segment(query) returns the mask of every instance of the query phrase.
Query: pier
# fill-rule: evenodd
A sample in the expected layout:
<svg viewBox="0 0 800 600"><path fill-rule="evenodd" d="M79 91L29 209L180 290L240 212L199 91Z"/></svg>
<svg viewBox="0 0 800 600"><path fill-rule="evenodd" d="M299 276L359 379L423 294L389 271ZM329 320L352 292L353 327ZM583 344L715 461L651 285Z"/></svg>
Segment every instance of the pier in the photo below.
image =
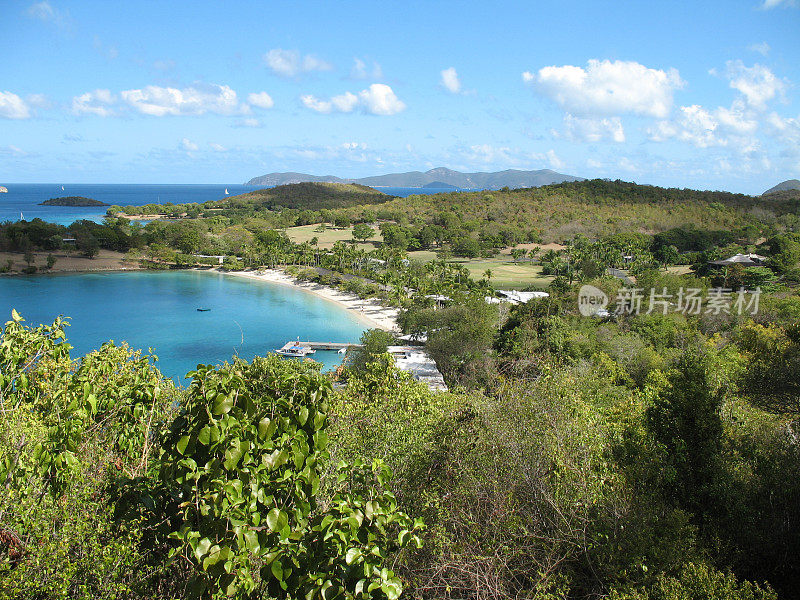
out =
<svg viewBox="0 0 800 600"><path fill-rule="evenodd" d="M339 351L343 349L348 350L352 349L363 348L362 344L351 343L329 342L292 341L285 344L280 350L285 350L289 348L298 346L312 350L320 350Z"/></svg>

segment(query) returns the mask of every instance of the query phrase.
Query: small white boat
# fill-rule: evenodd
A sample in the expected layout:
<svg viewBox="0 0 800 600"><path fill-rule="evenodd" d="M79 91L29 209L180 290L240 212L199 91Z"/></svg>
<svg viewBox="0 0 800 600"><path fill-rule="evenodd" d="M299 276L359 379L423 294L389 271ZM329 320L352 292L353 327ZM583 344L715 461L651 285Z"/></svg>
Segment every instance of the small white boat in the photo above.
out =
<svg viewBox="0 0 800 600"><path fill-rule="evenodd" d="M62 192L63 190L64 192L64 188L65 189L63 185L61 187Z"/></svg>
<svg viewBox="0 0 800 600"><path fill-rule="evenodd" d="M275 352L283 356L292 357L304 357L311 354L313 354L317 351L308 346L304 346L297 342L289 342L279 349L276 349Z"/></svg>
<svg viewBox="0 0 800 600"><path fill-rule="evenodd" d="M229 192L227 188L225 190L225 194L228 195L229 195Z"/></svg>

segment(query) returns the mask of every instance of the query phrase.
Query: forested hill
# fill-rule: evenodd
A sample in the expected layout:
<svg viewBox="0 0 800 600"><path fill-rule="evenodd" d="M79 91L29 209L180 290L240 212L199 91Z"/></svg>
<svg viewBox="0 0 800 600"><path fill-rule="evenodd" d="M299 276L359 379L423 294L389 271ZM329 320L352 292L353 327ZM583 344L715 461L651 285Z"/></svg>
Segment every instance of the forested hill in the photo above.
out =
<svg viewBox="0 0 800 600"><path fill-rule="evenodd" d="M343 208L366 204L376 204L386 202L394 197L366 186L355 184L316 182L306 182L279 186L272 188L258 190L229 198L222 203L232 208L241 207L260 207L272 209L279 207L306 210L317 210Z"/></svg>
<svg viewBox="0 0 800 600"><path fill-rule="evenodd" d="M800 198L764 198L724 192L655 187L620 181L588 180L525 189L416 195L390 201L383 205L380 212L393 215L392 220L436 224L455 217L461 223L474 225L473 229L490 234L506 230L532 232L546 242L568 239L579 233L594 237L623 233L655 233L686 225L713 230L740 228L759 221L800 213ZM360 208L340 211L356 219Z"/></svg>

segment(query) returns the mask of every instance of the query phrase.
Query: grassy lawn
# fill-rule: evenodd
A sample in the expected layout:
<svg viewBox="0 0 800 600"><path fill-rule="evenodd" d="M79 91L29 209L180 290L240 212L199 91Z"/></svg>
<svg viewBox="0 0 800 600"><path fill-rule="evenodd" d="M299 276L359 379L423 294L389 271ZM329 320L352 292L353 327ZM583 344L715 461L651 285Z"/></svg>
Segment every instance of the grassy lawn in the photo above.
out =
<svg viewBox="0 0 800 600"><path fill-rule="evenodd" d="M307 225L288 228L286 230L287 235L293 242L298 243L308 242L314 237L318 237L318 247L325 249L332 248L335 242L340 241L352 242L352 227L341 229L328 227L325 231L321 232L315 231L320 225ZM380 233L375 229L375 236L372 240L365 243L358 243L357 246L367 250L371 250L378 246L375 242L381 241Z"/></svg>
<svg viewBox="0 0 800 600"><path fill-rule="evenodd" d="M542 290L552 281L553 277L541 275L541 266L524 263L517 264L502 257L497 257L490 259L472 259L468 260L458 259L451 261L465 266L473 279L478 280L482 278L485 271L489 268L492 272L491 283L495 288L522 289L531 285Z"/></svg>
<svg viewBox="0 0 800 600"><path fill-rule="evenodd" d="M451 259L447 262L460 264L466 267L474 280L480 280L487 269L492 271L491 283L497 288L521 289L532 285L543 290L552 281L553 277L541 275L541 266L528 263L515 263L506 255L502 255L489 259ZM437 258L436 252L421 250L407 253L410 259L426 262Z"/></svg>
<svg viewBox="0 0 800 600"><path fill-rule="evenodd" d="M451 262L461 264L468 269L471 277L476 280L481 279L486 269L490 269L492 273L491 283L496 287L503 288L520 289L531 286L543 289L552 281L552 277L541 275L541 266L524 263L517 264L510 260L505 253L497 257L489 259L451 259ZM291 240L296 243L308 242L314 237L318 237L318 247L326 249L332 247L336 241L352 241L352 227L343 229L329 228L322 232L315 231L319 225L306 225L286 229L286 233ZM408 252L409 259L427 262L437 258L436 252L425 250ZM366 250L371 250L378 246L381 240L380 233L376 230L375 238L365 243L360 243L356 245Z"/></svg>
<svg viewBox="0 0 800 600"><path fill-rule="evenodd" d="M677 266L670 266L666 269L670 274L679 275L685 275L691 273L691 269L689 265L679 265Z"/></svg>
<svg viewBox="0 0 800 600"><path fill-rule="evenodd" d="M424 262L429 262L438 258L436 252L428 250L419 250L415 251L408 252L408 259L413 260Z"/></svg>

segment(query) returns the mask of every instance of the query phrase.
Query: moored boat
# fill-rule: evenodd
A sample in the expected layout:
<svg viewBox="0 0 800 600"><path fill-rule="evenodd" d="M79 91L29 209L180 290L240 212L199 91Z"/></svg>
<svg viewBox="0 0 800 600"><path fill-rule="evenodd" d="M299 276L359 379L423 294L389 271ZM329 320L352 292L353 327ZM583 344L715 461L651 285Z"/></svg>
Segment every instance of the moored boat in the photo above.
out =
<svg viewBox="0 0 800 600"><path fill-rule="evenodd" d="M282 348L274 350L276 353L288 357L304 357L317 352L309 346L300 344L299 340L295 342L287 342Z"/></svg>

